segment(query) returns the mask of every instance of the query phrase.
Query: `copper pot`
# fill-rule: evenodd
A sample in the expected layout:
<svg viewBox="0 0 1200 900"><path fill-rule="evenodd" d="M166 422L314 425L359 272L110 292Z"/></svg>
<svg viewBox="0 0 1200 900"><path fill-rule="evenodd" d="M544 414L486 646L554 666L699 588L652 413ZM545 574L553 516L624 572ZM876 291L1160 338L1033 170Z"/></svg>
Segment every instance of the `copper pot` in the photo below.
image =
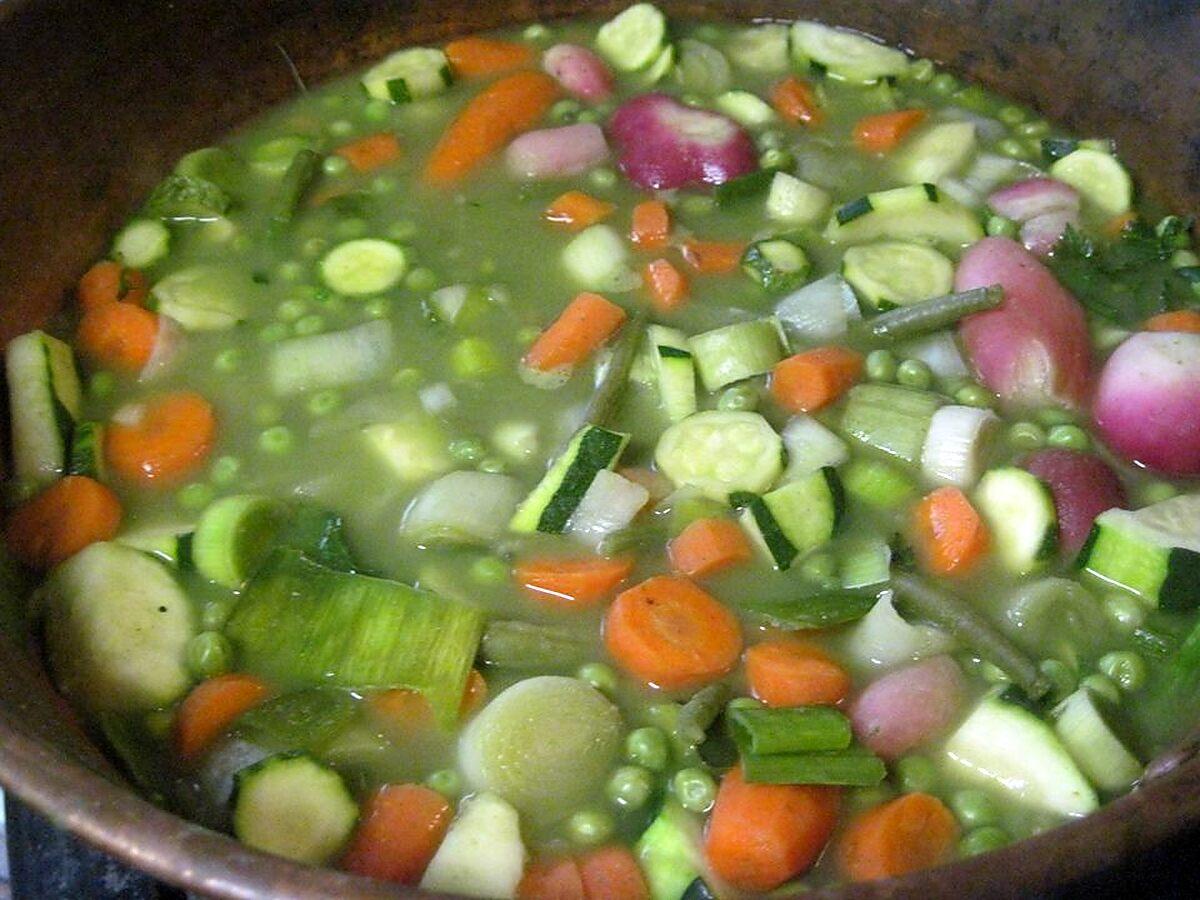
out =
<svg viewBox="0 0 1200 900"><path fill-rule="evenodd" d="M281 0L253 2L125 0L0 0L0 340L51 319L76 279L174 159L292 94L296 87L284 50L306 82L319 82L406 43L441 40L456 33L577 13L608 14L625 3L518 0L503 2L380 0ZM904 44L1084 134L1113 136L1138 178L1144 197L1182 213L1200 206L1200 21L1193 0L921 0L884 0L707 2L660 0L675 15L827 19ZM29 641L0 615L0 782L37 810L99 848L170 883L220 898L405 896L399 889L266 856L160 810L135 794L94 747L47 681ZM1089 817L1005 850L897 881L853 887L813 896L874 897L1030 896L1109 867L1200 825L1200 760L1195 743L1176 748L1151 767L1157 773L1136 791Z"/></svg>

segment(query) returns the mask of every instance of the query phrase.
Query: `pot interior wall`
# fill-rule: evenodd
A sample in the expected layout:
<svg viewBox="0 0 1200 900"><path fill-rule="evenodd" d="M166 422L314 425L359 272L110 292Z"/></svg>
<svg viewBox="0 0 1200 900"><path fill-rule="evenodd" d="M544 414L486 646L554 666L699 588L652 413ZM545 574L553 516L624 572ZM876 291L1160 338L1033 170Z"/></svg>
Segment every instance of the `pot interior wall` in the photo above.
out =
<svg viewBox="0 0 1200 900"><path fill-rule="evenodd" d="M255 4L200 0L166 4L150 0L3 0L0 4L0 266L4 281L0 341L51 318L86 265L102 251L109 236L182 152L201 145L298 90L291 64L304 82L318 82L405 43L428 41L513 21L610 12L624 3L535 2L274 0ZM1008 0L871 0L699 3L662 2L675 15L775 18L811 17L850 25L912 48L1085 134L1115 137L1147 197L1179 213L1196 209L1200 196L1200 23L1193 0ZM125 790L52 692L15 628L0 628L0 778L56 821L160 876L223 896L384 896L383 888L266 859L154 809ZM1200 819L1200 764L1192 761L1084 823L922 880L924 895L961 896L988 885L1033 892L1119 859ZM854 888L852 896L885 896L892 887Z"/></svg>

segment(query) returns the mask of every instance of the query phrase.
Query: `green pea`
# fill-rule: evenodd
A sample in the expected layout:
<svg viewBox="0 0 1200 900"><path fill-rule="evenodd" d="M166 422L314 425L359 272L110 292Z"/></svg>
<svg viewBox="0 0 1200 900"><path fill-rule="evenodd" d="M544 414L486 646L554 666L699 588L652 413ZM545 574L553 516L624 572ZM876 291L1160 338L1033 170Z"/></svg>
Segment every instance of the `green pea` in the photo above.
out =
<svg viewBox="0 0 1200 900"><path fill-rule="evenodd" d="M587 683L600 692L610 696L616 693L618 685L618 678L616 672L609 666L603 663L595 662L582 665L576 672L576 677Z"/></svg>
<svg viewBox="0 0 1200 900"><path fill-rule="evenodd" d="M364 105L362 113L365 120L376 124L384 122L390 117L391 111L391 104L386 101L373 98Z"/></svg>
<svg viewBox="0 0 1200 900"><path fill-rule="evenodd" d="M550 116L553 121L562 122L568 122L573 121L578 114L582 110L582 106L578 101L571 99L564 99L554 103L550 110Z"/></svg>
<svg viewBox="0 0 1200 900"><path fill-rule="evenodd" d="M986 223L986 231L988 235L995 236L1016 237L1019 231L1019 227L1016 222L1008 218L997 215L990 215Z"/></svg>
<svg viewBox="0 0 1200 900"><path fill-rule="evenodd" d="M105 371L95 373L91 376L88 382L88 390L90 395L95 398L100 399L107 397L115 390L116 384L116 379L115 374Z"/></svg>
<svg viewBox="0 0 1200 900"><path fill-rule="evenodd" d="M896 374L896 380L901 385L927 391L932 385L933 381L932 371L924 361L917 359L905 359L899 364Z"/></svg>
<svg viewBox="0 0 1200 900"><path fill-rule="evenodd" d="M615 828L615 824L611 815L601 810L583 810L575 813L568 818L566 825L567 834L574 843L585 846L593 846L603 843L611 836Z"/></svg>
<svg viewBox="0 0 1200 900"><path fill-rule="evenodd" d="M1127 632L1132 631L1143 624L1147 615L1145 607L1141 601L1130 594L1114 591L1106 595L1103 602L1105 612L1117 627Z"/></svg>
<svg viewBox="0 0 1200 900"><path fill-rule="evenodd" d="M1120 704L1120 689L1116 683L1105 674L1092 674L1082 680L1081 686L1114 704Z"/></svg>
<svg viewBox="0 0 1200 900"><path fill-rule="evenodd" d="M666 768L670 758L670 747L666 736L661 729L651 726L634 729L626 738L625 747L626 757L631 761L651 771L660 772Z"/></svg>
<svg viewBox="0 0 1200 900"><path fill-rule="evenodd" d="M327 129L331 135L338 137L345 137L353 133L354 127L350 121L343 119L339 119L333 121L328 124Z"/></svg>
<svg viewBox="0 0 1200 900"><path fill-rule="evenodd" d="M1047 135L1050 130L1050 126L1048 122L1044 120L1031 120L1017 125L1014 130L1022 137L1033 138L1041 138Z"/></svg>
<svg viewBox="0 0 1200 900"><path fill-rule="evenodd" d="M886 349L877 349L868 353L865 362L866 373L869 380L879 382L891 382L895 380L899 364L894 353Z"/></svg>
<svg viewBox="0 0 1200 900"><path fill-rule="evenodd" d="M210 503L214 495L214 491L209 484L202 482L195 482L182 487L176 496L177 503L183 508L194 510L203 508Z"/></svg>
<svg viewBox="0 0 1200 900"><path fill-rule="evenodd" d="M1064 698L1074 691L1078 683L1077 675L1069 666L1057 659L1048 659L1040 661L1039 670L1049 681L1051 685L1051 692L1055 700Z"/></svg>
<svg viewBox="0 0 1200 900"><path fill-rule="evenodd" d="M284 339L288 336L288 330L286 325L281 322L274 322L265 326L259 331L258 336L259 341L263 343L274 343Z"/></svg>
<svg viewBox="0 0 1200 900"><path fill-rule="evenodd" d="M419 232L419 228L416 222L410 219L399 219L391 224L386 231L386 236L393 241L402 242L408 241L415 237ZM411 275L415 269L409 272L409 278Z"/></svg>
<svg viewBox="0 0 1200 900"><path fill-rule="evenodd" d="M201 627L203 631L208 632L218 631L222 629L237 604L237 598L230 596L222 596L210 600L204 603L201 612Z"/></svg>
<svg viewBox="0 0 1200 900"><path fill-rule="evenodd" d="M293 433L286 425L277 425L264 430L258 437L258 447L262 452L272 455L285 455L291 451L295 441Z"/></svg>
<svg viewBox="0 0 1200 900"><path fill-rule="evenodd" d="M730 411L753 411L758 407L759 397L757 390L749 385L735 385L722 392L717 405L719 410Z"/></svg>
<svg viewBox="0 0 1200 900"><path fill-rule="evenodd" d="M804 559L800 565L800 571L803 577L813 581L822 582L829 582L835 578L837 569L836 559L830 554L826 553L815 553Z"/></svg>
<svg viewBox="0 0 1200 900"><path fill-rule="evenodd" d="M974 829L966 834L959 842L959 853L965 857L971 857L1002 848L1010 843L1011 839L1008 833L1003 829L993 825Z"/></svg>
<svg viewBox="0 0 1200 900"><path fill-rule="evenodd" d="M1147 676L1147 666L1142 657L1135 652L1126 650L1110 652L1101 657L1098 663L1098 669L1126 692L1133 692L1138 690L1145 684Z"/></svg>
<svg viewBox="0 0 1200 900"><path fill-rule="evenodd" d="M916 83L921 84L928 83L934 78L936 71L936 67L932 60L926 58L922 58L911 62L906 70L905 75L908 79Z"/></svg>
<svg viewBox="0 0 1200 900"><path fill-rule="evenodd" d="M417 293L425 293L433 290L438 286L439 280L436 274L428 267L417 266L410 271L405 279L405 286L410 290Z"/></svg>
<svg viewBox="0 0 1200 900"><path fill-rule="evenodd" d="M672 789L679 802L684 808L694 812L704 813L711 809L715 801L717 790L716 782L707 770L697 767L690 767L679 770L672 779Z"/></svg>
<svg viewBox="0 0 1200 900"><path fill-rule="evenodd" d="M321 417L327 415L340 407L342 400L340 393L332 389L325 389L313 393L306 401L306 407L309 414L315 417Z"/></svg>
<svg viewBox="0 0 1200 900"><path fill-rule="evenodd" d="M493 585L505 583L508 579L510 574L510 568L504 560L496 556L488 555L479 557L472 563L470 572L473 580L480 584Z"/></svg>
<svg viewBox="0 0 1200 900"><path fill-rule="evenodd" d="M977 789L965 789L955 792L950 799L949 806L964 828L973 829L997 824L999 820L999 811L991 797L984 791Z"/></svg>
<svg viewBox="0 0 1200 900"><path fill-rule="evenodd" d="M940 94L947 95L955 92L960 88L960 84L957 78L948 73L940 73L933 77L930 86L933 91Z"/></svg>
<svg viewBox="0 0 1200 900"><path fill-rule="evenodd" d="M996 149L1000 154L1016 159L1023 159L1029 156L1029 152L1027 146L1020 141L1014 138L1005 138L996 143Z"/></svg>
<svg viewBox="0 0 1200 900"><path fill-rule="evenodd" d="M1009 428L1007 434L1008 443L1016 450L1032 450L1042 447L1045 442L1045 432L1035 423L1023 420L1013 423Z"/></svg>
<svg viewBox="0 0 1200 900"><path fill-rule="evenodd" d="M606 785L606 795L610 802L620 808L634 810L642 808L649 799L653 791L654 783L650 772L641 766L629 765L620 767L613 772Z"/></svg>
<svg viewBox="0 0 1200 900"><path fill-rule="evenodd" d="M611 189L617 184L618 178L616 171L607 167L599 167L591 171L588 176L589 181L593 187L600 189Z"/></svg>
<svg viewBox="0 0 1200 900"><path fill-rule="evenodd" d="M399 188L399 182L395 177L388 175L379 175L374 178L371 183L370 188L373 193L380 194L387 194L396 192Z"/></svg>
<svg viewBox="0 0 1200 900"><path fill-rule="evenodd" d="M937 766L927 757L918 755L905 756L896 763L895 773L900 789L905 793L927 793L932 791L936 785L938 780Z"/></svg>
<svg viewBox="0 0 1200 900"><path fill-rule="evenodd" d="M252 417L255 423L261 425L271 425L277 423L282 415L282 410L278 404L270 401L266 401L258 404L253 408Z"/></svg>
<svg viewBox="0 0 1200 900"><path fill-rule="evenodd" d="M424 785L441 794L449 800L455 800L461 795L463 787L461 776L455 769L441 769L433 772L426 777Z"/></svg>
<svg viewBox="0 0 1200 900"><path fill-rule="evenodd" d="M784 148L772 147L765 150L761 155L759 161L760 167L764 169L770 169L785 170L790 169L794 165L795 159L792 153Z"/></svg>
<svg viewBox="0 0 1200 900"><path fill-rule="evenodd" d="M232 655L232 648L227 638L215 631L203 631L193 637L188 643L186 650L188 667L194 676L200 679L210 678L224 673L228 670Z"/></svg>
<svg viewBox="0 0 1200 900"><path fill-rule="evenodd" d="M450 351L450 364L456 376L463 380L475 380L496 371L500 365L500 359L492 344L484 338L470 337L460 340Z"/></svg>
<svg viewBox="0 0 1200 900"><path fill-rule="evenodd" d="M1078 450L1087 450L1091 443L1089 434L1077 425L1056 425L1048 431L1046 441L1049 446L1060 448Z"/></svg>
<svg viewBox="0 0 1200 900"><path fill-rule="evenodd" d="M1036 411L1035 418L1041 425L1047 428L1051 428L1055 426L1072 424L1076 421L1073 414L1065 410L1053 407L1046 407Z"/></svg>
<svg viewBox="0 0 1200 900"><path fill-rule="evenodd" d="M327 175L335 177L343 174L349 169L349 163L344 157L334 154L325 157L322 163L323 172Z"/></svg>
<svg viewBox="0 0 1200 900"><path fill-rule="evenodd" d="M692 107L700 107L704 105L704 98L696 94L688 93L681 96L680 99L685 105Z"/></svg>
<svg viewBox="0 0 1200 900"><path fill-rule="evenodd" d="M215 459L210 469L209 478L214 484L225 485L232 483L239 475L241 468L241 463L238 457L230 455L224 455Z"/></svg>
<svg viewBox="0 0 1200 900"><path fill-rule="evenodd" d="M143 720L144 727L148 734L157 739L163 740L169 737L174 726L174 716L170 710L156 709L147 713Z"/></svg>
<svg viewBox="0 0 1200 900"><path fill-rule="evenodd" d="M681 209L685 214L692 215L701 216L709 214L714 211L716 207L715 200L710 196L698 194L689 194L680 199L680 205Z"/></svg>
<svg viewBox="0 0 1200 900"><path fill-rule="evenodd" d="M489 456L482 459L476 466L477 470L483 472L493 474L504 474L507 470L507 463L498 457Z"/></svg>
<svg viewBox="0 0 1200 900"><path fill-rule="evenodd" d="M297 299L290 299L282 302L276 307L276 316L281 320L287 322L293 322L303 316L307 305L302 301Z"/></svg>
<svg viewBox="0 0 1200 900"><path fill-rule="evenodd" d="M531 42L546 42L551 38L552 34L551 29L543 23L532 23L525 28L522 33L524 39Z"/></svg>
<svg viewBox="0 0 1200 900"><path fill-rule="evenodd" d="M981 408L990 408L996 399L993 394L981 385L972 383L963 386L956 391L953 396L955 400L959 404Z"/></svg>
<svg viewBox="0 0 1200 900"><path fill-rule="evenodd" d="M851 807L856 810L864 810L876 807L893 799L895 792L885 783L873 786L856 788L850 791L847 798Z"/></svg>
<svg viewBox="0 0 1200 900"><path fill-rule="evenodd" d="M450 455L455 461L462 463L473 463L482 458L486 449L480 439L473 437L451 439L447 449Z"/></svg>
<svg viewBox="0 0 1200 900"><path fill-rule="evenodd" d="M997 113L997 118L1003 123L1010 126L1015 126L1025 121L1027 117L1027 113L1023 108L1012 105L1008 105L999 109Z"/></svg>
<svg viewBox="0 0 1200 900"><path fill-rule="evenodd" d="M213 360L213 366L216 371L227 374L235 371L240 368L242 361L242 351L237 348L230 347L222 350L216 354ZM93 382L97 376L93 376Z"/></svg>
<svg viewBox="0 0 1200 900"><path fill-rule="evenodd" d="M759 135L756 140L759 149L763 151L782 148L786 141L786 137L782 132L775 130L766 130Z"/></svg>
<svg viewBox="0 0 1200 900"><path fill-rule="evenodd" d="M599 121L600 117L599 113L593 109L582 109L576 116L576 121L580 123L595 123Z"/></svg>
<svg viewBox="0 0 1200 900"><path fill-rule="evenodd" d="M1153 481L1142 486L1139 492L1140 501L1144 505L1150 505L1176 496L1178 492L1177 488L1167 482Z"/></svg>

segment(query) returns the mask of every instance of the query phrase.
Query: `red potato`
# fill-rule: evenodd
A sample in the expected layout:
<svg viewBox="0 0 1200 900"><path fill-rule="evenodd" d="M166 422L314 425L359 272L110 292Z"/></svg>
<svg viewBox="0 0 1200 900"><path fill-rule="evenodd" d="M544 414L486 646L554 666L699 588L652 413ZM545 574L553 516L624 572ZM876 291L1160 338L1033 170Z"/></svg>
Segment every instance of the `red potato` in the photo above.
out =
<svg viewBox="0 0 1200 900"><path fill-rule="evenodd" d="M640 187L648 189L670 189L699 184L718 185L757 169L757 154L753 141L739 125L727 117L713 112L691 108L666 95L653 93L634 98L617 109L610 122L610 133L616 146L620 168L629 179Z"/></svg>
<svg viewBox="0 0 1200 900"><path fill-rule="evenodd" d="M542 69L556 79L567 92L580 99L590 102L601 102L612 94L613 77L603 60L589 49L575 44L559 43L546 50L542 58Z"/></svg>
<svg viewBox="0 0 1200 900"><path fill-rule="evenodd" d="M602 130L595 123L580 123L563 127L530 131L516 138L506 149L506 162L510 171L517 176L533 179L559 178L579 174L604 161L608 155L608 146Z"/></svg>
<svg viewBox="0 0 1200 900"><path fill-rule="evenodd" d="M851 705L850 716L855 736L874 752L884 758L891 760L936 737L955 721L967 697L966 681L957 663L949 656L941 655L928 658L888 673L870 684Z"/></svg>
<svg viewBox="0 0 1200 900"><path fill-rule="evenodd" d="M1121 457L1166 474L1180 476L1200 476L1200 356L1200 334L1175 332L1141 332L1130 337L1115 350L1103 368L1099 381L1093 411L1096 426L1106 443Z"/></svg>
<svg viewBox="0 0 1200 900"><path fill-rule="evenodd" d="M1072 211L1078 215L1080 207L1080 197L1076 190L1065 183L1049 178L1031 178L1007 186L992 193L988 198L988 204L997 214L1018 222L1024 222L1051 212Z"/></svg>
<svg viewBox="0 0 1200 900"><path fill-rule="evenodd" d="M1047 485L1052 493L1058 518L1060 547L1065 554L1072 556L1079 551L1088 536L1094 520L1100 513L1115 507L1126 508L1127 500L1123 487L1116 473L1100 458L1092 454L1065 449L1052 449L1038 450L1025 458L1021 465Z"/></svg>
<svg viewBox="0 0 1200 900"><path fill-rule="evenodd" d="M999 283L1004 288L1004 300L998 308L970 316L961 321L958 332L970 363L980 381L1007 403L1022 405L1052 404L1074 408L1085 404L1092 368L1090 340L1084 310L1040 261L1017 242L1004 237L988 237L966 250L956 273L955 286L960 291Z"/></svg>

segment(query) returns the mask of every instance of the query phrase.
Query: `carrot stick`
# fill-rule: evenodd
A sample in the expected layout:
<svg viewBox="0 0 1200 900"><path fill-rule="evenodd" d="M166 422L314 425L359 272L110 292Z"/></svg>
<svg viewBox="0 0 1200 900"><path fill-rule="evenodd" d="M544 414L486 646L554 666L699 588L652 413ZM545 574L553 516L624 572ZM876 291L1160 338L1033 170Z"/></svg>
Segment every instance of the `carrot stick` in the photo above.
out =
<svg viewBox="0 0 1200 900"><path fill-rule="evenodd" d="M92 543L109 540L116 534L122 517L122 506L115 494L104 485L86 476L67 476L51 485L13 510L8 519L5 536L8 547L19 560L31 568L42 571L52 568Z"/></svg>
<svg viewBox="0 0 1200 900"><path fill-rule="evenodd" d="M895 149L905 137L927 117L927 109L906 109L865 116L856 123L853 133L854 144L862 151L873 153L885 153Z"/></svg>
<svg viewBox="0 0 1200 900"><path fill-rule="evenodd" d="M949 860L958 837L958 827L953 815L939 799L926 793L910 793L865 812L851 823L841 840L838 855L842 870L850 881L863 881L899 876L934 866Z"/></svg>
<svg viewBox="0 0 1200 900"><path fill-rule="evenodd" d="M76 335L76 343L83 355L93 363L101 367L128 374L135 374L143 369L152 356L159 332L159 319L156 314L132 303L114 302L92 307L85 312L79 324Z"/></svg>
<svg viewBox="0 0 1200 900"><path fill-rule="evenodd" d="M566 609L576 609L592 606L608 597L622 581L628 578L633 569L633 559L626 557L608 559L600 557L578 557L574 558L537 558L518 562L514 570L515 579L525 594L540 603Z"/></svg>
<svg viewBox="0 0 1200 900"><path fill-rule="evenodd" d="M782 118L793 124L802 124L812 127L819 126L824 119L824 114L811 87L805 82L793 76L789 76L773 86L770 96L772 105Z"/></svg>
<svg viewBox="0 0 1200 900"><path fill-rule="evenodd" d="M501 79L488 87L469 102L443 134L428 160L424 175L427 182L445 185L463 178L512 138L536 124L559 94L558 82L542 72L519 72Z"/></svg>
<svg viewBox="0 0 1200 900"><path fill-rule="evenodd" d="M840 794L839 789L827 786L750 784L745 782L741 769L737 767L729 771L722 780L708 825L704 849L709 864L716 874L737 889L755 892L769 891L808 870L815 862L828 841L836 824Z"/></svg>
<svg viewBox="0 0 1200 900"><path fill-rule="evenodd" d="M912 519L914 549L922 567L932 574L943 575L958 575L969 571L986 552L988 545L988 532L979 515L963 492L957 488L946 486L935 490L923 498L914 509Z"/></svg>
<svg viewBox="0 0 1200 900"><path fill-rule="evenodd" d="M230 727L235 720L248 710L264 701L271 694L268 685L252 675L233 673L211 678L194 687L178 708L174 723L176 745L181 756L187 759L195 758Z"/></svg>
<svg viewBox="0 0 1200 900"><path fill-rule="evenodd" d="M829 346L812 349L790 357L777 364L772 372L771 391L773 397L779 405L791 412L814 412L835 401L860 378L863 368L863 356L845 347Z"/></svg>
<svg viewBox="0 0 1200 900"><path fill-rule="evenodd" d="M145 278L139 270L125 268L117 262L105 260L97 263L82 276L78 288L78 294L81 306L86 310L118 302L124 302L140 305L144 302L147 292Z"/></svg>
<svg viewBox="0 0 1200 900"><path fill-rule="evenodd" d="M472 668L469 674L460 705L459 714L460 719L468 718L482 707L487 700L488 686L486 681L478 669Z"/></svg>
<svg viewBox="0 0 1200 900"><path fill-rule="evenodd" d="M405 688L393 688L376 693L367 698L368 708L374 716L387 726L394 728L403 733L410 733L427 730L435 724L433 710L425 696L418 691Z"/></svg>
<svg viewBox="0 0 1200 900"><path fill-rule="evenodd" d="M542 217L547 221L564 226L569 231L579 231L608 217L615 209L615 205L598 199L578 190L571 190L554 199L544 212Z"/></svg>
<svg viewBox="0 0 1200 900"><path fill-rule="evenodd" d="M1200 333L1200 312L1193 310L1178 310L1158 314L1146 320L1142 329L1147 331Z"/></svg>
<svg viewBox="0 0 1200 900"><path fill-rule="evenodd" d="M686 579L670 576L655 576L621 593L609 608L604 625L604 640L610 655L625 670L648 684L671 690L702 685L730 671L736 663L743 643L737 619L714 598Z"/></svg>
<svg viewBox="0 0 1200 900"><path fill-rule="evenodd" d="M181 391L160 396L140 404L124 407L115 414L104 432L105 455L114 473L127 480L147 484L170 484L180 480L201 466L211 451L215 439L216 421L211 405L199 394L189 391Z"/></svg>
<svg viewBox="0 0 1200 900"><path fill-rule="evenodd" d="M473 36L449 42L444 51L456 75L465 78L498 74L533 65L535 58L534 50L527 44Z"/></svg>
<svg viewBox="0 0 1200 900"><path fill-rule="evenodd" d="M579 865L575 859L568 857L534 862L525 872L518 886L516 894L517 900L589 900L585 895L581 871Z"/></svg>
<svg viewBox="0 0 1200 900"><path fill-rule="evenodd" d="M742 528L734 521L722 518L702 518L692 522L675 538L668 543L668 554L673 568L682 574L692 577L703 576L751 560L752 549Z"/></svg>
<svg viewBox="0 0 1200 900"><path fill-rule="evenodd" d="M746 247L743 242L704 241L693 239L689 239L683 243L681 250L685 260L697 271L703 274L726 274L736 270Z"/></svg>
<svg viewBox="0 0 1200 900"><path fill-rule="evenodd" d="M391 784L380 787L365 801L357 828L341 860L341 867L347 871L381 880L416 886L439 847L453 818L453 812L443 795L427 787L411 784Z"/></svg>
<svg viewBox="0 0 1200 900"><path fill-rule="evenodd" d="M544 372L579 365L612 336L626 319L625 310L598 294L585 292L577 295L554 322L540 335L524 356L523 361L526 366Z"/></svg>
<svg viewBox="0 0 1200 900"><path fill-rule="evenodd" d="M750 647L745 653L745 668L752 695L770 707L786 707L810 705L835 705L844 701L851 690L851 679L845 670L825 652L815 646L791 637L769 639Z"/></svg>
<svg viewBox="0 0 1200 900"><path fill-rule="evenodd" d="M661 249L667 246L670 228L670 215L665 203L658 200L649 200L638 203L633 209L630 233L630 241L640 249L653 250Z"/></svg>
<svg viewBox="0 0 1200 900"><path fill-rule="evenodd" d="M583 891L587 900L650 900L650 892L640 867L629 848L613 845L595 850L582 856L577 863L582 877Z"/></svg>
<svg viewBox="0 0 1200 900"><path fill-rule="evenodd" d="M660 258L646 264L642 273L643 281L651 296L653 306L657 310L664 313L672 311L683 305L687 299L689 286L686 277L668 260Z"/></svg>
<svg viewBox="0 0 1200 900"><path fill-rule="evenodd" d="M363 173L374 171L400 159L402 155L402 148L395 134L388 132L381 132L352 141L337 148L335 154L345 159L356 172Z"/></svg>

